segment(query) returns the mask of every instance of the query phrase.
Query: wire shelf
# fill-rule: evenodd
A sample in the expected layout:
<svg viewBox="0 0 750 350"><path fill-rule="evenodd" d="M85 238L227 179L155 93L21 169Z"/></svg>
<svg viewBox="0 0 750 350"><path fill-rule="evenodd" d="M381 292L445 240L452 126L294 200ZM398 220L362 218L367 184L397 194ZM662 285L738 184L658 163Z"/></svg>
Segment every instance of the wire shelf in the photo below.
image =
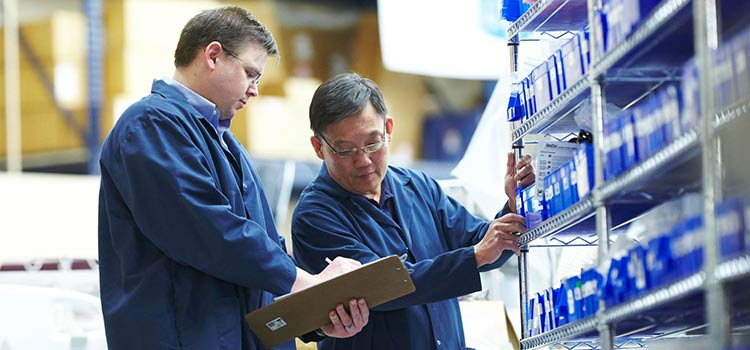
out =
<svg viewBox="0 0 750 350"><path fill-rule="evenodd" d="M596 331L597 320L595 316L591 316L581 320L568 324L545 333L524 339L521 342L522 349L533 349L544 346L561 343L565 340L583 336ZM582 343L582 340L577 340L571 343Z"/></svg>
<svg viewBox="0 0 750 350"><path fill-rule="evenodd" d="M589 194L584 199L551 218L546 220L539 225L525 232L519 237L518 246L523 246L532 241L552 235L572 225L593 215L593 202Z"/></svg>
<svg viewBox="0 0 750 350"><path fill-rule="evenodd" d="M588 24L587 10L587 0L539 0L526 11L520 18L510 25L507 31L507 38L511 38L523 32L546 31L560 31L579 30Z"/></svg>
<svg viewBox="0 0 750 350"><path fill-rule="evenodd" d="M613 67L629 54L634 52L640 46L649 41L651 45L655 45L657 41L651 37L660 30L665 28L687 4L692 2L689 0L664 0L654 12L644 20L642 24L630 37L607 53L601 60L593 65L592 73L595 78L604 75L609 69Z"/></svg>
<svg viewBox="0 0 750 350"><path fill-rule="evenodd" d="M551 126L557 124L577 108L569 108L569 107L578 105L590 96L590 91L588 79L585 75L582 79L566 90L552 101L543 109L529 118L519 126L513 130L513 142L516 142L529 133L538 133L544 131ZM557 125L558 129L567 131L579 129L572 118L568 118L571 120L565 125Z"/></svg>
<svg viewBox="0 0 750 350"><path fill-rule="evenodd" d="M716 278L721 281L729 281L734 280L745 277L750 276L750 256L746 255L745 256L737 257L719 264L715 272Z"/></svg>

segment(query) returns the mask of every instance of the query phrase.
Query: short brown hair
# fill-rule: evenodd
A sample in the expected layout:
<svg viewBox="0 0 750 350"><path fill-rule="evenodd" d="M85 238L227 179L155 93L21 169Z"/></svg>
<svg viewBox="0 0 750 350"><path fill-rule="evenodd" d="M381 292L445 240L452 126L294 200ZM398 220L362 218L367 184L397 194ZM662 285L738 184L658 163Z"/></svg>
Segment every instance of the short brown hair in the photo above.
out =
<svg viewBox="0 0 750 350"><path fill-rule="evenodd" d="M252 13L238 6L225 6L223 7L203 11L189 20L182 30L174 56L175 67L183 67L189 65L195 57L196 52L214 41L221 43L224 48L231 52L237 52L243 45L253 42L260 44L266 51L269 56L279 57L277 44L272 34Z"/></svg>

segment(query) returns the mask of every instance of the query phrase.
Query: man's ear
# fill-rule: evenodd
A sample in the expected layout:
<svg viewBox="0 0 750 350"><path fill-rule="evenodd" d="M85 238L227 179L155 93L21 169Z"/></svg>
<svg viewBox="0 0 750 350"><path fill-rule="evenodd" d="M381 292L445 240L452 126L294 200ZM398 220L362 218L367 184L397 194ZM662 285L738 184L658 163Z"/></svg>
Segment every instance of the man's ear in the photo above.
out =
<svg viewBox="0 0 750 350"><path fill-rule="evenodd" d="M392 136L394 125L394 119L392 116L388 115L385 122L385 127L386 137L389 142L392 140Z"/></svg>
<svg viewBox="0 0 750 350"><path fill-rule="evenodd" d="M321 141L315 136L314 135L310 137L310 141L312 146L313 147L316 154L319 159L324 160L322 145Z"/></svg>
<svg viewBox="0 0 750 350"><path fill-rule="evenodd" d="M222 45L217 41L213 41L207 45L203 51L202 60L206 63L210 70L214 70L216 67L216 63L219 58L219 54L223 51Z"/></svg>

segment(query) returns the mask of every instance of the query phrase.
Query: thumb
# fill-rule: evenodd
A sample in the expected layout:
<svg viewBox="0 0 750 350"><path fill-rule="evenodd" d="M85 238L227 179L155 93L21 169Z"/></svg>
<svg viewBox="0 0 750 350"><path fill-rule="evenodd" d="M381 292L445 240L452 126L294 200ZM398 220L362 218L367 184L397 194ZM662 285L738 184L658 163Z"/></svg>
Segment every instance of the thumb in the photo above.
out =
<svg viewBox="0 0 750 350"><path fill-rule="evenodd" d="M515 158L513 152L508 152L507 154L506 175L510 176L514 175L515 171Z"/></svg>

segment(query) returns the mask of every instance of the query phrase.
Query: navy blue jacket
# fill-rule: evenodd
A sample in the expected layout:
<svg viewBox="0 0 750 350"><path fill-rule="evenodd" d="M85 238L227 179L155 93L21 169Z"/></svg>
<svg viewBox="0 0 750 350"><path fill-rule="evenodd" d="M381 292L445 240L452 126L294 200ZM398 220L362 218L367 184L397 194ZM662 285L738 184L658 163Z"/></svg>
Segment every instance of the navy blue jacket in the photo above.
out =
<svg viewBox="0 0 750 350"><path fill-rule="evenodd" d="M489 227L489 223L473 215L455 200L445 194L435 180L422 173L389 165L384 181L392 193L395 206L395 219L366 197L349 192L333 181L324 163L318 176L303 192L293 215L292 228L294 254L298 265L312 273L321 271L325 266L325 257L345 256L366 263L388 255L406 255L405 264L416 286L416 292L371 309L369 323L359 334L347 339L328 338L319 344L319 349L378 350L407 349L465 349L465 342L457 297L482 289L473 246L480 241ZM513 252L507 252L486 269L498 267L511 256Z"/></svg>
<svg viewBox="0 0 750 350"><path fill-rule="evenodd" d="M257 174L246 151L228 130L223 134L226 148L221 145L216 129L173 88L162 81L155 81L150 95L131 106L119 119L104 143L101 155L101 181L99 205L99 251L101 294L108 344L110 350L187 349L260 349L261 345L244 320L245 314L271 302L274 295L288 294L296 277L295 263L285 252Z"/></svg>

